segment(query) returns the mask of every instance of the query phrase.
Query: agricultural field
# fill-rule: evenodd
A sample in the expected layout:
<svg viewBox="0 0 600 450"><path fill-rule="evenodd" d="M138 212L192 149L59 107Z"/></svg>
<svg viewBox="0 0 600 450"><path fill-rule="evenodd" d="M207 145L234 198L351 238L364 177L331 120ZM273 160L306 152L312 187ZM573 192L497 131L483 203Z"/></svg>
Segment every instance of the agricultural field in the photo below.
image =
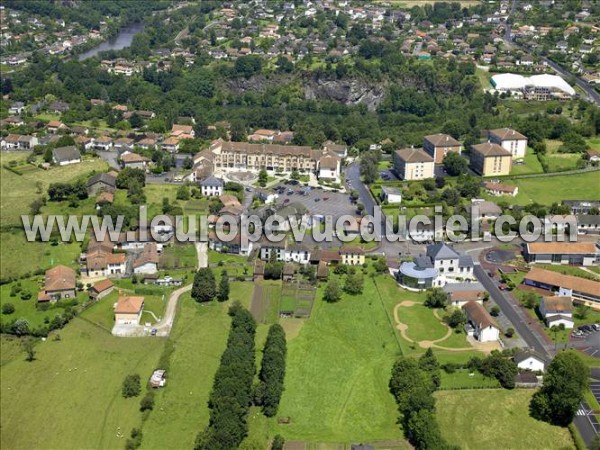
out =
<svg viewBox="0 0 600 450"><path fill-rule="evenodd" d="M460 445L462 449L502 448L507 449L530 448L573 448L574 444L567 428L558 427L533 419L529 414L528 409L533 390L506 390L502 389L488 390L437 391L434 395L437 401L437 418L443 435L451 444Z"/></svg>
<svg viewBox="0 0 600 450"><path fill-rule="evenodd" d="M110 333L82 319L76 318L59 332L59 341L55 332L47 341L36 344L36 361L26 362L24 352L18 352L10 338L1 338L3 364L0 370L2 379L0 403L2 409L1 424L3 431L1 444L2 448L123 448L131 428L141 426L141 415L139 411L139 397L124 399L120 393L124 376L138 372L143 382L148 379L156 365L164 345L164 340L157 338L144 338L126 339L113 337ZM48 411L52 411L52 420L48 420Z"/></svg>

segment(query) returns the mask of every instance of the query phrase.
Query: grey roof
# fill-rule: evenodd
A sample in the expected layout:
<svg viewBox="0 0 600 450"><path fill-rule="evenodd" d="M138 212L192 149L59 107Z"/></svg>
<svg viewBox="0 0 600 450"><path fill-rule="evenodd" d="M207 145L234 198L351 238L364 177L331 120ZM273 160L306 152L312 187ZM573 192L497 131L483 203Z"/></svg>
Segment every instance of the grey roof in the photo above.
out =
<svg viewBox="0 0 600 450"><path fill-rule="evenodd" d="M219 187L223 187L225 185L224 184L223 180L214 176L210 176L200 182L201 186Z"/></svg>
<svg viewBox="0 0 600 450"><path fill-rule="evenodd" d="M449 246L443 243L438 243L427 246L427 255L434 260L455 259L459 257L458 253L453 249Z"/></svg>
<svg viewBox="0 0 600 450"><path fill-rule="evenodd" d="M402 190L400 188L391 186L382 186L381 188L384 193L388 195L400 195L402 194Z"/></svg>
<svg viewBox="0 0 600 450"><path fill-rule="evenodd" d="M587 214L585 215L577 215L577 221L578 225L600 225L600 215L591 215Z"/></svg>
<svg viewBox="0 0 600 450"><path fill-rule="evenodd" d="M89 187L99 182L101 182L113 187L116 187L116 177L107 173L102 173L92 176L88 181L87 186Z"/></svg>
<svg viewBox="0 0 600 450"><path fill-rule="evenodd" d="M437 277L438 273L437 269L431 267L427 268L420 268L416 266L414 262L403 262L400 267L399 272L404 275L419 279L426 279L433 278Z"/></svg>
<svg viewBox="0 0 600 450"><path fill-rule="evenodd" d="M487 291L482 284L478 282L472 282L470 283L449 283L444 286L443 290L448 293L455 292L469 291L480 292Z"/></svg>
<svg viewBox="0 0 600 450"><path fill-rule="evenodd" d="M413 260L417 268L433 268L433 264L430 258L425 256L417 256Z"/></svg>
<svg viewBox="0 0 600 450"><path fill-rule="evenodd" d="M525 360L530 357L533 357L545 363L546 363L546 358L544 357L540 354L534 351L530 350L522 350L524 351L519 351L515 354L513 358L514 360L517 364Z"/></svg>
<svg viewBox="0 0 600 450"><path fill-rule="evenodd" d="M472 257L468 255L459 255L459 267L473 267L474 264L473 261Z"/></svg>
<svg viewBox="0 0 600 450"><path fill-rule="evenodd" d="M56 161L69 161L77 159L81 159L81 155L78 149L74 146L65 146L67 147L62 147L54 149L52 153L53 157Z"/></svg>

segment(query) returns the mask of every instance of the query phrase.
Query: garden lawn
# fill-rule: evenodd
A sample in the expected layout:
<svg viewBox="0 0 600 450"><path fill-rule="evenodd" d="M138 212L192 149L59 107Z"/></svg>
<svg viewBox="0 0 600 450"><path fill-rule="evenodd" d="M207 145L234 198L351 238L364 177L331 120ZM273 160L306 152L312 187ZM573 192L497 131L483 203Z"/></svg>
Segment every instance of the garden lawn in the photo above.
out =
<svg viewBox="0 0 600 450"><path fill-rule="evenodd" d="M193 243L187 243L181 244L175 243L164 248L159 260L159 266L161 270L166 270L176 268L188 268L192 269L197 267L198 262L196 249Z"/></svg>
<svg viewBox="0 0 600 450"><path fill-rule="evenodd" d="M49 303L42 305L38 308L37 295L43 284L44 275L34 277L25 279L0 286L0 303L3 305L10 302L15 308L15 312L9 315L0 315L0 322L5 323L18 319L27 319L30 329L34 329L44 324L45 319L51 320L55 315L64 313L64 304L71 301L68 299L63 302L59 301L53 304ZM20 282L22 290L13 297L10 296L11 289L15 285ZM82 292L77 295L78 302L82 303L87 300L88 296L86 293ZM19 297L23 291L29 291L32 295L29 300L23 300Z"/></svg>
<svg viewBox="0 0 600 450"><path fill-rule="evenodd" d="M418 357L427 350L415 343L411 343L404 339L399 331L395 328L393 310L398 303L408 300L417 302L417 304L410 307L400 307L400 318L402 322L408 325L407 336L412 339L423 340L434 340L443 337L446 333L446 329L435 317L432 311L421 305L425 300L425 293L418 293L407 291L399 287L393 277L387 276L377 276L376 280L380 302L384 305L390 324L394 330L404 355ZM473 356L483 357L483 353L475 350L453 351L433 348L440 363L451 363L464 364ZM448 338L438 343L438 345L453 349L460 348L469 348L469 344L464 333L457 333L453 331ZM443 317L443 311L439 311L439 316Z"/></svg>
<svg viewBox="0 0 600 450"><path fill-rule="evenodd" d="M208 397L212 388L214 375L219 365L221 355L225 348L230 322L227 310L231 302L200 305L192 300L188 292L180 298L175 326L169 339L173 342L175 347L170 360L170 366L167 373L167 386L156 393L156 404L143 427L143 439L142 448L152 449L163 448L192 448L197 434L207 425L209 420Z"/></svg>
<svg viewBox="0 0 600 450"><path fill-rule="evenodd" d="M511 174L514 175L532 174L539 173L543 173L543 168L536 155L530 147L527 147L525 156L522 160L524 164L516 164L513 162L511 169Z"/></svg>
<svg viewBox="0 0 600 450"><path fill-rule="evenodd" d="M587 140L588 145L591 149L595 150L600 151L600 137L595 137L597 138L591 138Z"/></svg>
<svg viewBox="0 0 600 450"><path fill-rule="evenodd" d="M294 439L312 442L360 442L381 439L402 439L402 432L396 422L398 414L394 399L387 389L392 365L398 353L398 346L382 305L378 300L373 282L367 277L363 294L358 296L344 295L340 302L330 305L322 301L323 288L319 289L311 316L304 324L298 336L288 342L288 351L285 387L277 417L289 417L291 422L287 424L278 424L273 421L271 435L282 434L288 440Z"/></svg>
<svg viewBox="0 0 600 450"><path fill-rule="evenodd" d="M463 449L524 449L529 448L544 449L573 448L574 444L567 429L550 425L529 417L528 406L534 390L478 390L468 391L439 391L434 394L437 400L437 417L443 436L452 444L459 445Z"/></svg>
<svg viewBox="0 0 600 450"><path fill-rule="evenodd" d="M441 383L440 390L464 389L471 388L471 389L490 388L499 388L500 384L496 378L490 378L485 376L478 372L474 372L472 373L467 370L462 370L462 369L450 374L442 370L441 373Z"/></svg>
<svg viewBox="0 0 600 450"><path fill-rule="evenodd" d="M156 365L165 341L158 338L142 338L128 339L114 337L105 331L76 317L69 325L59 332L61 337L60 342L51 338L36 345L36 361L26 363L23 352L9 361L4 361L0 370L2 379L0 403L1 407L1 447L14 449L101 448L123 448L131 429L142 425L139 410L140 397L124 399L121 394L122 382L127 374L137 373L141 376L142 384L148 379ZM118 436L119 431L126 436Z"/></svg>
<svg viewBox="0 0 600 450"><path fill-rule="evenodd" d="M599 172L593 170L592 172L578 173L577 174L515 179L505 179L507 184L516 185L519 187L519 193L514 199L515 204L526 205L535 202L546 205L551 205L554 201L559 203L563 200L576 199L580 199L583 192L586 192L586 198L590 200L600 200L600 189Z"/></svg>

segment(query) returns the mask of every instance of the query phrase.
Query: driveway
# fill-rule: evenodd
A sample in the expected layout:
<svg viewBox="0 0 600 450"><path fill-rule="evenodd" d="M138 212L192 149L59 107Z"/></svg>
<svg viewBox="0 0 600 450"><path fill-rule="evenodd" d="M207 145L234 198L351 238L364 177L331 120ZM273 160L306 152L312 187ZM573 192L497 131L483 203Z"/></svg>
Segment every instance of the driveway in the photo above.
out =
<svg viewBox="0 0 600 450"><path fill-rule="evenodd" d="M173 325L177 309L177 303L182 294L189 292L192 288L192 284L190 284L179 288L171 293L170 295L162 318L152 326L146 327L143 325L124 325L114 324L112 331L112 335L123 337L141 337L150 335L152 329L156 329L156 336L163 337L169 336ZM198 254L198 267L208 267L207 243L196 243L195 247Z"/></svg>

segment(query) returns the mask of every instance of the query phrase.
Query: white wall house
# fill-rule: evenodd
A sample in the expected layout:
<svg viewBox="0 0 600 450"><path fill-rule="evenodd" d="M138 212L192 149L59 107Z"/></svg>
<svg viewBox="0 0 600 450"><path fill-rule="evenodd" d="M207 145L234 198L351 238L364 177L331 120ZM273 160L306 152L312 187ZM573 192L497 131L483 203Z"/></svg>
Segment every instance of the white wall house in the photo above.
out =
<svg viewBox="0 0 600 450"><path fill-rule="evenodd" d="M202 196L215 196L219 197L219 196L223 195L224 189L224 183L222 179L212 176L211 176L200 182Z"/></svg>
<svg viewBox="0 0 600 450"><path fill-rule="evenodd" d="M311 253L308 247L301 245L293 245L286 249L285 254L285 262L294 262L302 264L309 264L310 260Z"/></svg>
<svg viewBox="0 0 600 450"><path fill-rule="evenodd" d="M494 320L483 306L473 301L470 301L465 304L463 308L467 316L469 324L471 327L469 333L473 336L480 342L494 342L499 340L500 336L500 331Z"/></svg>
<svg viewBox="0 0 600 450"><path fill-rule="evenodd" d="M522 370L529 370L533 372L544 372L546 364L544 358L537 354L533 352L522 351L515 354L514 360L518 368Z"/></svg>
<svg viewBox="0 0 600 450"><path fill-rule="evenodd" d="M540 313L547 323L548 327L564 325L565 329L571 329L574 327L574 323L572 311L572 300L570 296L563 296L560 295L556 296L547 296L542 298L539 309Z"/></svg>
<svg viewBox="0 0 600 450"><path fill-rule="evenodd" d="M510 128L502 128L504 129L489 130L489 137L490 141L499 145L512 154L513 158L524 158L526 153L527 144L528 140L526 136Z"/></svg>

